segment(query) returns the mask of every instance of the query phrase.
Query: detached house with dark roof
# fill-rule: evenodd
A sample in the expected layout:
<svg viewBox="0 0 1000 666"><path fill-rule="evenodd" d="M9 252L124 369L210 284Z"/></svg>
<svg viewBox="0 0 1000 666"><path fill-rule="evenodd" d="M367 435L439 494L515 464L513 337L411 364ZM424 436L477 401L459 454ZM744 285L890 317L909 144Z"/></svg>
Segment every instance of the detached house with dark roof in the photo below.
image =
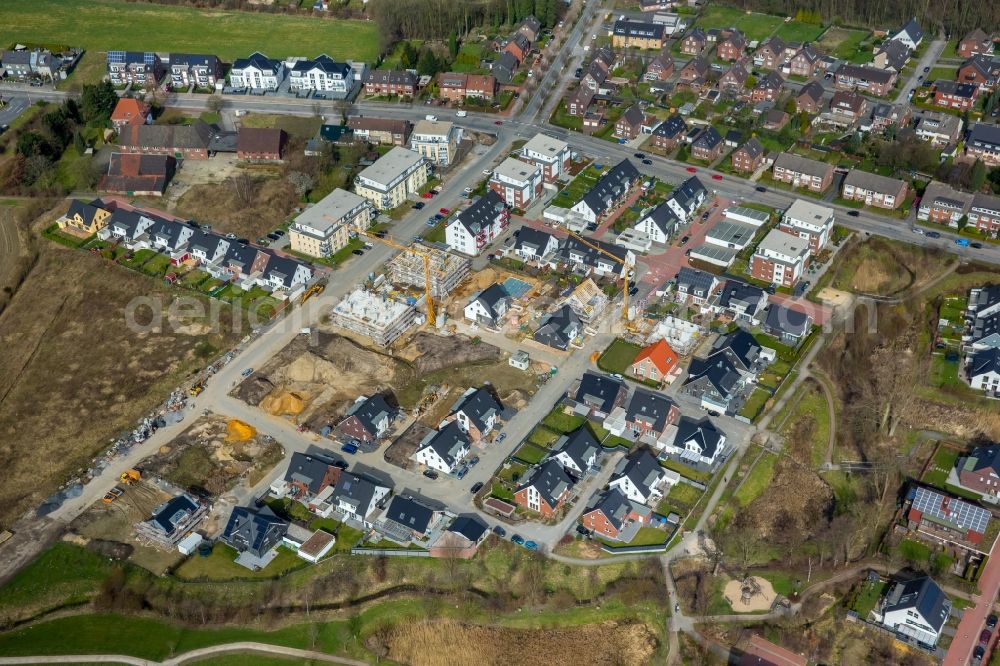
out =
<svg viewBox="0 0 1000 666"><path fill-rule="evenodd" d="M462 431L468 435L473 442L477 442L490 433L496 427L504 408L488 386L477 388L469 388L453 406L450 415L441 422L441 428L452 422L457 422Z"/></svg>
<svg viewBox="0 0 1000 666"><path fill-rule="evenodd" d="M707 126L697 137L691 144L691 155L696 158L709 162L711 162L721 156L724 146L723 138L719 132L713 126Z"/></svg>
<svg viewBox="0 0 1000 666"><path fill-rule="evenodd" d="M629 499L617 489L609 489L594 498L593 502L584 510L581 520L583 526L603 538L626 543L631 541L642 527L647 526L651 523L652 511L649 507Z"/></svg>
<svg viewBox="0 0 1000 666"><path fill-rule="evenodd" d="M688 128L682 116L675 114L660 124L653 131L649 141L651 145L663 151L667 152L671 152L686 132Z"/></svg>
<svg viewBox="0 0 1000 666"><path fill-rule="evenodd" d="M95 205L101 200L89 203L74 199L70 203L66 213L56 221L60 229L70 229L85 235L91 235L106 227L113 212Z"/></svg>
<svg viewBox="0 0 1000 666"><path fill-rule="evenodd" d="M684 266L679 271L676 280L677 290L675 299L679 302L685 302L689 300L696 305L705 305L711 298L720 283L715 275L704 271Z"/></svg>
<svg viewBox="0 0 1000 666"><path fill-rule="evenodd" d="M383 504L391 489L362 476L353 473L343 472L338 480L331 497L331 505L336 515L345 522L349 521L369 529L373 526L374 512Z"/></svg>
<svg viewBox="0 0 1000 666"><path fill-rule="evenodd" d="M706 83L709 66L707 59L702 56L696 56L685 65L679 72L678 85L686 85L691 88L697 90Z"/></svg>
<svg viewBox="0 0 1000 666"><path fill-rule="evenodd" d="M441 517L440 513L411 497L394 496L388 505L383 515L378 522L378 528L388 539L404 545L419 539L425 539L432 528Z"/></svg>
<svg viewBox="0 0 1000 666"><path fill-rule="evenodd" d="M487 246L504 232L509 224L510 211L503 199L496 191L490 189L470 206L452 216L445 229L446 243L450 249L471 256L478 256Z"/></svg>
<svg viewBox="0 0 1000 666"><path fill-rule="evenodd" d="M681 390L685 393L701 400L702 409L726 412L737 412L744 387L755 378L764 357L763 348L751 335L739 328L734 332L719 338L713 344L708 357L692 359L688 373Z"/></svg>
<svg viewBox="0 0 1000 666"><path fill-rule="evenodd" d="M545 345L565 352L576 338L581 335L583 328L581 320L571 306L565 305L547 315L542 319L538 328L533 335L533 339Z"/></svg>
<svg viewBox="0 0 1000 666"><path fill-rule="evenodd" d="M608 375L587 371L577 383L576 387L570 393L575 412L598 421L603 421L615 408L624 405L629 390L624 381Z"/></svg>
<svg viewBox="0 0 1000 666"><path fill-rule="evenodd" d="M816 81L811 81L802 88L796 98L796 111L802 113L817 114L821 109L824 90L821 84Z"/></svg>
<svg viewBox="0 0 1000 666"><path fill-rule="evenodd" d="M642 80L653 82L654 81L665 81L670 78L674 71L674 62L668 51L664 50L659 54L648 64Z"/></svg>
<svg viewBox="0 0 1000 666"><path fill-rule="evenodd" d="M601 455L601 445L594 436L586 425L566 435L562 435L551 448L549 458L558 461L571 476L578 480L584 478L597 469Z"/></svg>
<svg viewBox="0 0 1000 666"><path fill-rule="evenodd" d="M935 647L940 637L942 631L952 612L952 603L940 587L927 576L904 582L896 582L880 602L878 607L873 613L876 621L887 629L926 646Z"/></svg>
<svg viewBox="0 0 1000 666"><path fill-rule="evenodd" d="M1000 58L986 55L974 55L960 65L955 79L960 82L978 85L984 91L992 89L1000 79Z"/></svg>
<svg viewBox="0 0 1000 666"><path fill-rule="evenodd" d="M614 410L604 422L604 427L615 435L629 439L655 445L672 424L676 423L680 413L679 407L673 400L661 393L642 388L635 388L626 406Z"/></svg>
<svg viewBox="0 0 1000 666"><path fill-rule="evenodd" d="M511 300L510 296L501 284L495 283L480 292L474 295L464 309L465 319L495 329L499 328L510 306Z"/></svg>
<svg viewBox="0 0 1000 666"><path fill-rule="evenodd" d="M536 263L543 263L549 261L560 248L559 238L549 233L525 226L520 229L510 250L517 258L527 262Z"/></svg>
<svg viewBox="0 0 1000 666"><path fill-rule="evenodd" d="M1000 397L1000 347L969 352L966 358L965 373L972 388L978 390L983 391L990 397Z"/></svg>
<svg viewBox="0 0 1000 666"><path fill-rule="evenodd" d="M731 158L733 169L740 173L753 173L764 164L766 155L764 148L757 138L753 137L732 152Z"/></svg>
<svg viewBox="0 0 1000 666"><path fill-rule="evenodd" d="M900 42L912 51L917 49L922 41L924 33L922 29L914 17L895 33L890 36L890 40Z"/></svg>
<svg viewBox="0 0 1000 666"><path fill-rule="evenodd" d="M642 176L635 167L628 159L624 159L602 175L595 184L571 210L578 213L589 222L594 222L608 214L616 208L628 197L634 186L640 182Z"/></svg>
<svg viewBox="0 0 1000 666"><path fill-rule="evenodd" d="M957 55L964 58L968 58L977 55L991 55L994 50L994 44L993 39L980 28L976 27L968 33L965 36L957 45Z"/></svg>
<svg viewBox="0 0 1000 666"><path fill-rule="evenodd" d="M716 52L717 58L727 61L735 61L741 59L748 43L745 35L740 30L731 30L729 34L719 41L716 48Z"/></svg>
<svg viewBox="0 0 1000 666"><path fill-rule="evenodd" d="M689 55L698 55L704 50L708 42L706 34L701 27L696 27L682 38L680 49L682 54Z"/></svg>
<svg viewBox="0 0 1000 666"><path fill-rule="evenodd" d="M518 506L537 513L544 517L554 517L570 498L574 482L558 460L551 458L541 464L530 469L520 482L514 494L514 501Z"/></svg>
<svg viewBox="0 0 1000 666"><path fill-rule="evenodd" d="M756 286L737 280L727 280L720 293L718 301L719 312L728 314L737 320L743 320L759 326L767 301L767 295L764 290Z"/></svg>
<svg viewBox="0 0 1000 666"><path fill-rule="evenodd" d="M768 305L762 327L767 334L773 336L780 342L789 346L796 347L809 335L813 319L807 314L776 303Z"/></svg>
<svg viewBox="0 0 1000 666"><path fill-rule="evenodd" d="M771 71L759 79L757 83L751 91L751 102L774 101L779 97L783 90L785 82L784 78L776 71Z"/></svg>
<svg viewBox="0 0 1000 666"><path fill-rule="evenodd" d="M663 448L666 453L675 455L688 464L714 465L725 448L726 436L706 417L698 419L687 416L682 416L677 424L672 441Z"/></svg>
<svg viewBox="0 0 1000 666"><path fill-rule="evenodd" d="M471 446L471 442L467 433L463 431L459 423L454 420L445 425L439 430L428 433L420 443L413 455L414 460L430 469L438 470L446 474L450 474L457 470L459 466L469 452Z"/></svg>
<svg viewBox="0 0 1000 666"><path fill-rule="evenodd" d="M995 502L1000 494L1000 444L976 447L966 455L958 458L955 467L961 487L979 494ZM1000 354L1000 350L994 349L987 351Z"/></svg>
<svg viewBox="0 0 1000 666"><path fill-rule="evenodd" d="M620 461L608 485L609 490L616 489L629 500L652 507L662 499L673 485L680 481L680 474L661 466L651 451L645 447L639 447Z"/></svg>
<svg viewBox="0 0 1000 666"><path fill-rule="evenodd" d="M771 70L781 67L785 62L785 52L786 44L779 36L775 35L766 41L757 48L753 55L753 63L755 67Z"/></svg>
<svg viewBox="0 0 1000 666"><path fill-rule="evenodd" d="M289 497L308 506L318 496L329 488L329 495L339 479L342 468L334 464L334 459L325 455L314 453L293 452L287 469L283 478L274 480L270 486L271 493L277 497Z"/></svg>
<svg viewBox="0 0 1000 666"><path fill-rule="evenodd" d="M632 105L622 115L616 123L614 134L615 138L631 140L639 136L646 116L638 105Z"/></svg>
<svg viewBox="0 0 1000 666"><path fill-rule="evenodd" d="M369 443L374 443L388 435L392 424L398 414L398 410L390 406L383 395L377 393L370 396L359 396L348 410L344 418L337 426L338 430L345 435Z"/></svg>
<svg viewBox="0 0 1000 666"><path fill-rule="evenodd" d="M275 548L280 544L288 529L289 523L278 516L267 506L257 509L250 507L237 506L233 508L226 526L220 540L238 551L237 563L255 571L266 567L276 556Z"/></svg>

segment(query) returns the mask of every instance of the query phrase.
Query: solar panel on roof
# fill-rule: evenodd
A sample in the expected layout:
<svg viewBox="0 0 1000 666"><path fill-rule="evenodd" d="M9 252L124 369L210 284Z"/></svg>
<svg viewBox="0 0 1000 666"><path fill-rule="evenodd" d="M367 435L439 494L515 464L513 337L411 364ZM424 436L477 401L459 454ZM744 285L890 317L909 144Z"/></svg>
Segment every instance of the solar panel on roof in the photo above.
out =
<svg viewBox="0 0 1000 666"><path fill-rule="evenodd" d="M912 506L923 514L944 521L955 524L964 529L984 534L991 517L990 512L982 508L964 501L935 492L919 486L916 491Z"/></svg>

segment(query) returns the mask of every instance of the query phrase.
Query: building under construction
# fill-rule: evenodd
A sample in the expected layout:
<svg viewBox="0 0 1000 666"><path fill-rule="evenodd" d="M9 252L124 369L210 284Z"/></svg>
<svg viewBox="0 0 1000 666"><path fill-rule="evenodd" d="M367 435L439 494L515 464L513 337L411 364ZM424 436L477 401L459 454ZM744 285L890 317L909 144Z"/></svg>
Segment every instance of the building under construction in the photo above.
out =
<svg viewBox="0 0 1000 666"><path fill-rule="evenodd" d="M470 260L429 245L420 244L413 247L422 254L429 255L432 291L432 299L442 300L455 289L468 275L471 265ZM424 260L422 256L409 252L401 252L391 259L388 264L389 280L395 284L410 285L422 290L425 286Z"/></svg>
<svg viewBox="0 0 1000 666"><path fill-rule="evenodd" d="M348 295L334 307L331 320L334 325L350 330L370 338L379 346L389 346L417 322L418 314L414 306L400 302L383 293L361 289L357 289Z"/></svg>

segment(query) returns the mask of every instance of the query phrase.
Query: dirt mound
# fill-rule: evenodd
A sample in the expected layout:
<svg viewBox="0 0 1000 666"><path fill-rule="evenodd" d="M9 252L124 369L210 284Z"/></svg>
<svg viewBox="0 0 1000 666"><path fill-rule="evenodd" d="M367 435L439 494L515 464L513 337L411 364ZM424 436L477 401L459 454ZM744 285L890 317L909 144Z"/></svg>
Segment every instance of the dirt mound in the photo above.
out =
<svg viewBox="0 0 1000 666"><path fill-rule="evenodd" d="M260 404L260 408L272 415L278 416L283 415L290 415L294 416L303 412L308 402L309 398L307 394L279 390L263 399Z"/></svg>
<svg viewBox="0 0 1000 666"><path fill-rule="evenodd" d="M554 666L581 666L585 664L626 664L637 665L650 663L657 645L655 635L643 624L610 622L572 627L535 630L464 624L448 620L399 625L373 635L366 642L371 650L387 649L389 659L414 666L463 666L474 663L486 666L516 663L542 663Z"/></svg>
<svg viewBox="0 0 1000 666"><path fill-rule="evenodd" d="M834 501L834 495L828 484L813 471L783 457L779 462L773 479L766 492L752 502L739 518L754 526L760 538L782 543L798 542L825 529Z"/></svg>
<svg viewBox="0 0 1000 666"><path fill-rule="evenodd" d="M237 419L233 419L227 422L227 442L235 442L246 441L255 436L256 432L255 428Z"/></svg>
<svg viewBox="0 0 1000 666"><path fill-rule="evenodd" d="M269 394L275 389L275 385L268 378L257 375L243 382L239 387L237 391L237 396L242 400L248 404L257 405Z"/></svg>
<svg viewBox="0 0 1000 666"><path fill-rule="evenodd" d="M486 361L494 361L500 358L501 350L495 346L480 342L476 343L463 336L442 337L426 332L418 332L401 355L413 361L418 374L427 374L453 366Z"/></svg>

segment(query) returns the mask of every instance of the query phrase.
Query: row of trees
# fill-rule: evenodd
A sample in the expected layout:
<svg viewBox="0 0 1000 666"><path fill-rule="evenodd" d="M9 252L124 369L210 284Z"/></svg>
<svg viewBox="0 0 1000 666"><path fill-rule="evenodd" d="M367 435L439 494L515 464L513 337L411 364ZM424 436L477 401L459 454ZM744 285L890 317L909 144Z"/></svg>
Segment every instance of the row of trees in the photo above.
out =
<svg viewBox="0 0 1000 666"><path fill-rule="evenodd" d="M934 3L927 0L724 0L725 3L742 9L786 16L801 16L811 22L819 18L828 23L844 23L882 29L897 29L914 16L927 33L932 33L943 30L951 37L960 37L973 28L980 27L988 33L1000 22L1000 2L978 2L974 0L938 0Z"/></svg>

